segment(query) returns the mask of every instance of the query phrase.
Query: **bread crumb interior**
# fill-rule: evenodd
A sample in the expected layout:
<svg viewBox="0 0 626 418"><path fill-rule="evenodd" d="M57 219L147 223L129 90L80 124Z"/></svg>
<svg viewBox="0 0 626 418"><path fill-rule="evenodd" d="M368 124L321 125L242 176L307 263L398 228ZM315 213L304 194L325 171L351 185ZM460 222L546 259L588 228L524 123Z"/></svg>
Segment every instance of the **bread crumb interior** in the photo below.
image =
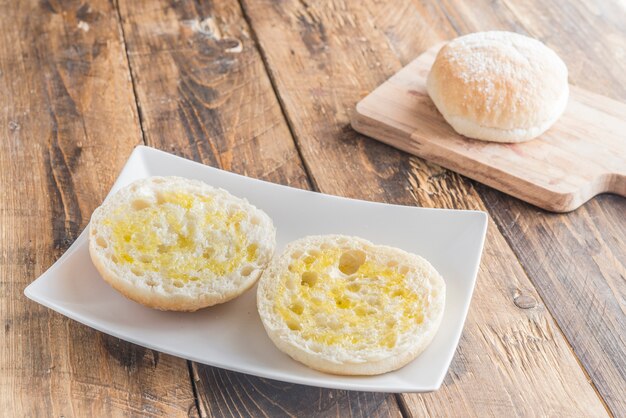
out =
<svg viewBox="0 0 626 418"><path fill-rule="evenodd" d="M421 324L424 320L424 310L429 300L406 285L405 276L414 272L393 260L377 260L369 257L366 250L326 246L322 249L294 250L287 270L281 278L274 306L276 312L285 322L290 330L297 332L301 337L315 345L340 346L351 349L379 347L393 348L397 344L398 336Z"/></svg>

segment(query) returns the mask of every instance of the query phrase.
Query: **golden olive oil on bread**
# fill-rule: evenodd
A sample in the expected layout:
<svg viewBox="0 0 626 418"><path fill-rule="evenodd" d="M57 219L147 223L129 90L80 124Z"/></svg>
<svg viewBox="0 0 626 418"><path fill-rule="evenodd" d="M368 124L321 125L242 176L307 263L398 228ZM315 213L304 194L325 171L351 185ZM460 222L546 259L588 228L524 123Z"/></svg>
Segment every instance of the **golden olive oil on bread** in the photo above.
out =
<svg viewBox="0 0 626 418"><path fill-rule="evenodd" d="M442 318L445 299L445 284L442 278L425 259L396 248L377 246L361 238L336 235L307 237L289 244L282 255L274 258L260 281L257 296L258 309L264 326L270 338L281 351L312 368L329 373L349 375L365 375L380 374L402 367L419 355L434 338Z"/></svg>
<svg viewBox="0 0 626 418"><path fill-rule="evenodd" d="M267 215L244 200L201 182L177 177L150 177L133 183L115 194L94 212L90 223L89 242L90 255L98 271L109 284L128 298L150 307L164 310L191 311L227 301L241 294L255 283L272 256L275 244L275 230L271 220Z"/></svg>

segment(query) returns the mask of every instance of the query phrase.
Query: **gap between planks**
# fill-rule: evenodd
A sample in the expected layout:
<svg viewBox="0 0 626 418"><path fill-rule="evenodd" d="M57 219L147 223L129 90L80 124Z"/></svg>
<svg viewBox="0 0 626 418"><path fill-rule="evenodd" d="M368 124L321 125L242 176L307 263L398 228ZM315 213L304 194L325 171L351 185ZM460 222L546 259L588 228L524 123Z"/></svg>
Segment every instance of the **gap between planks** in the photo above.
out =
<svg viewBox="0 0 626 418"><path fill-rule="evenodd" d="M144 124L144 116L140 105L139 104L136 82L127 48L126 37L122 21L122 17L119 6L119 0L114 0L113 4L116 12L118 29L122 42L121 42L128 67L128 72L130 79L135 106L137 111L138 119L141 135L141 140L144 145L147 145ZM186 360L190 385L192 390L197 417L203 418L207 416L200 404L196 382L196 375L192 361Z"/></svg>
<svg viewBox="0 0 626 418"><path fill-rule="evenodd" d="M410 412L410 408L407 405L403 398L401 393L394 393L394 398L398 407L399 411L403 418L413 418L413 416Z"/></svg>
<svg viewBox="0 0 626 418"><path fill-rule="evenodd" d="M209 417L202 405L199 398L197 386L196 382L200 380L197 374L197 372L192 361L186 359L186 363L187 363L191 386L198 417L202 418Z"/></svg>
<svg viewBox="0 0 626 418"><path fill-rule="evenodd" d="M260 42L255 28L246 8L243 3L244 0L238 0L238 4L242 15L248 26L251 34L251 37L258 51L266 73L268 76L272 90L277 100L284 120L289 130L293 143L303 167L309 183L311 190L320 193L320 189L313 175L307 160L304 158L300 144L295 133L295 129L291 121L286 112L286 106L278 88L275 76L268 62L266 53Z"/></svg>
<svg viewBox="0 0 626 418"><path fill-rule="evenodd" d="M147 145L144 124L144 116L139 102L136 83L126 42L126 36L122 20L122 17L119 6L119 0L113 0L113 6L116 12L118 28L122 46L128 67L128 72L132 88L133 97L138 117L138 119L141 135L142 144ZM196 393L194 387L194 395Z"/></svg>

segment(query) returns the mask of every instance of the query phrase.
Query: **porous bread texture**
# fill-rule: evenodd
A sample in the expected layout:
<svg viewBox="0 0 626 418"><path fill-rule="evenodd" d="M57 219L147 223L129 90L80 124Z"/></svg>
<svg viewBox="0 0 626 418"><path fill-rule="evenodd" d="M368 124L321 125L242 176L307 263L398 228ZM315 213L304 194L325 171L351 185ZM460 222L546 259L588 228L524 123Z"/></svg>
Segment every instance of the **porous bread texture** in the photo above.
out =
<svg viewBox="0 0 626 418"><path fill-rule="evenodd" d="M469 34L452 40L439 51L427 79L427 91L439 111L456 132L468 137L487 141L512 143L527 141L540 135L552 126L565 110L569 98L568 68L555 52L537 40L511 32L492 31Z"/></svg>
<svg viewBox="0 0 626 418"><path fill-rule="evenodd" d="M375 245L361 238L339 235L308 236L288 244L281 256L274 258L260 280L257 292L257 307L268 336L279 349L296 360L316 370L341 375L376 375L401 368L422 353L435 336L443 316L445 300L445 282L429 262L418 256L396 248Z"/></svg>
<svg viewBox="0 0 626 418"><path fill-rule="evenodd" d="M93 212L89 228L89 251L94 264L104 280L125 296L141 304L161 310L192 311L231 300L251 287L260 276L272 257L275 246L275 229L269 216L243 199L235 197L224 190L212 187L200 181L174 177L153 177L137 181L119 191Z"/></svg>

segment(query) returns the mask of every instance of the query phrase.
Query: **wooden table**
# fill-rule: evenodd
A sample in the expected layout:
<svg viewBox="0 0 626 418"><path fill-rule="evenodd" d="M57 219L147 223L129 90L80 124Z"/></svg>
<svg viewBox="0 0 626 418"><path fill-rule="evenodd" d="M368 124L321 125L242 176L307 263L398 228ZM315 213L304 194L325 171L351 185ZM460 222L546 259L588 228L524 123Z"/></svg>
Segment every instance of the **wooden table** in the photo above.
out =
<svg viewBox="0 0 626 418"><path fill-rule="evenodd" d="M232 415L363 416L606 416L626 416L626 199L608 195L597 197L575 212L563 215L548 213L441 168L354 133L348 123L355 103L429 46L464 33L489 29L508 29L539 38L557 51L569 66L571 83L626 102L626 12L621 2L569 1L360 0L356 1L265 0L213 1L120 0L116 1L2 0L0 4L0 323L0 415L31 416L228 416ZM103 199L134 146L143 143L220 168L282 184L356 198L407 205L488 210L491 218L478 282L461 342L442 388L437 393L395 395L328 390L283 383L212 368L159 353L104 335L25 299L23 288L48 268L76 238Z"/></svg>

